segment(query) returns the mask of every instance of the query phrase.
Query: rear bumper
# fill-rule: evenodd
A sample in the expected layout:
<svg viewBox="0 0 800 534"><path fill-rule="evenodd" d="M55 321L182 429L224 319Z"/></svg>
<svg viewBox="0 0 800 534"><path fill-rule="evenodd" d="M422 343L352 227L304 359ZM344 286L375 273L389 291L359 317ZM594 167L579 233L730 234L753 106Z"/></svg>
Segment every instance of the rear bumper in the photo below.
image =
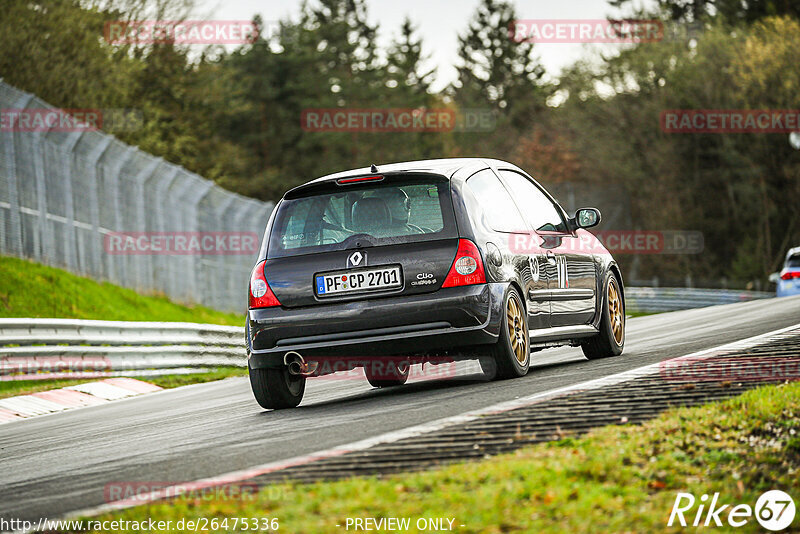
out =
<svg viewBox="0 0 800 534"><path fill-rule="evenodd" d="M780 280L777 285L776 296L781 297L797 295L800 295L800 280L795 279L791 280Z"/></svg>
<svg viewBox="0 0 800 534"><path fill-rule="evenodd" d="M249 367L256 368L276 367L283 364L283 357L288 350L298 352L305 357L346 356L352 357L371 356L392 356L427 352L495 342L499 334L502 305L506 284L488 284L444 289L428 294L369 300L296 309L270 308L249 311L248 336Z"/></svg>

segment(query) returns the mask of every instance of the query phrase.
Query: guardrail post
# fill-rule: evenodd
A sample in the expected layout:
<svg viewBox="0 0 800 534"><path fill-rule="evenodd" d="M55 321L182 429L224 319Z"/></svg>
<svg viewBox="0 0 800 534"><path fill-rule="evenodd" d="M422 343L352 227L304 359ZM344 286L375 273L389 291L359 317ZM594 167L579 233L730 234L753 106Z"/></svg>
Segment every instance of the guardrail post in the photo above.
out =
<svg viewBox="0 0 800 534"><path fill-rule="evenodd" d="M53 251L53 238L52 233L47 231L47 211L46 182L44 168L45 161L44 156L44 143L42 134L38 132L32 132L31 134L34 142L33 157L35 181L36 185L38 220L37 230L34 234L34 257L39 261L43 263L52 264L45 255L45 250L49 253Z"/></svg>
<svg viewBox="0 0 800 534"><path fill-rule="evenodd" d="M88 252L89 262L92 267L92 275L102 278L107 276L102 267L103 263L101 253L103 235L100 229L99 212L99 205L100 201L98 196L99 182L97 169L100 159L111 144L112 136L104 136L101 140L88 154L88 168L90 185L87 192L89 197L89 212L90 222L92 229L92 239L85 245L89 248Z"/></svg>
<svg viewBox="0 0 800 534"><path fill-rule="evenodd" d="M4 133L0 132L4 139L3 145L5 150L5 163L8 191L9 217L9 235L2 235L2 242L3 251L18 256L25 256L22 237L23 233L20 208L18 178L17 174L15 145L16 141L12 123L11 131ZM16 103L17 109L24 107L33 97L27 94ZM1 230L5 233L5 224Z"/></svg>
<svg viewBox="0 0 800 534"><path fill-rule="evenodd" d="M43 155L41 149L41 139L40 134L34 132L30 132L30 138L32 141L32 149L31 154L34 173L34 179L37 195L36 199L37 203L37 227L31 231L31 244L32 248L29 252L25 251L24 256L32 257L40 261L42 260L42 240L47 233L46 230L47 223L46 218L46 201L43 168ZM33 95L25 93L15 106L16 109L25 109L34 98Z"/></svg>
<svg viewBox="0 0 800 534"><path fill-rule="evenodd" d="M210 306L217 309L227 309L226 303L227 287L232 282L231 269L240 259L230 254L221 255L217 254L211 257L211 259L203 263L204 267L203 278L207 282L203 285L211 289L209 297ZM225 224L227 220L226 214L239 196L228 192L223 201L214 209L214 218L220 226L214 230L227 231L238 231L238 229Z"/></svg>
<svg viewBox="0 0 800 534"><path fill-rule="evenodd" d="M162 158L147 157L151 160L134 178L135 195L136 211L135 209L136 221L135 226L137 231L145 231L147 218L145 207L145 191L144 184L153 174L159 165L163 162ZM152 266L152 261L145 261L145 257L141 254L136 254L134 262L136 266L136 288L139 290L145 290L152 289L153 285L152 269L150 269L149 280L145 280L145 265L148 264Z"/></svg>
<svg viewBox="0 0 800 534"><path fill-rule="evenodd" d="M0 188L4 188L7 196L0 196L0 253L6 253L10 245L6 243L8 238L6 230L6 217L1 210L6 209L6 204L8 204L9 216L10 217L11 208L10 199L11 194L9 190L11 186L11 181L10 176L13 163L6 162L4 169L0 169L6 172L0 172ZM5 134L0 128L0 147L6 147L6 136L8 135L13 137L13 133ZM5 150L4 158L13 157L13 152L9 154L7 149L3 149Z"/></svg>
<svg viewBox="0 0 800 534"><path fill-rule="evenodd" d="M154 230L162 232L173 232L177 229L171 227L167 220L166 213L175 209L175 202L180 200L170 198L169 191L176 179L180 169L178 166L169 165L170 169L164 177L157 180L155 184L155 196L157 204L154 208ZM174 281L182 275L174 260L175 256L167 256L162 254L151 256L154 264L155 285L162 291L169 294L174 286Z"/></svg>
<svg viewBox="0 0 800 534"><path fill-rule="evenodd" d="M188 231L200 231L199 219L200 219L199 211L201 202L216 186L211 182L206 182L202 180L196 180L201 183L191 193L187 199L187 206L189 210L186 221L189 226ZM189 281L190 287L188 288L193 300L208 305L209 301L205 296L202 286L198 284L198 273L196 269L190 269L192 276ZM199 300L198 295L201 297ZM191 176L196 177L196 175Z"/></svg>
<svg viewBox="0 0 800 534"><path fill-rule="evenodd" d="M195 232L199 230L197 205L214 185L212 182L202 179L182 168L173 187L173 197L180 200L181 211L172 210L174 228L189 232ZM174 295L180 299L207 304L204 293L207 289L198 283L198 268L196 264L199 260L191 255L176 256L175 263L178 275L174 282Z"/></svg>
<svg viewBox="0 0 800 534"><path fill-rule="evenodd" d="M120 232L125 230L122 226L122 215L120 203L120 173L124 165L128 163L137 151L135 147L126 146L123 156L109 165L104 164L105 171L104 176L107 188L111 193L111 202L114 219L113 231ZM115 256L106 251L105 257L108 265L108 278L113 281L121 285L130 286L130 282L126 283L126 263L122 259L118 260ZM98 161L106 155L105 149L99 157Z"/></svg>
<svg viewBox="0 0 800 534"><path fill-rule="evenodd" d="M65 162L64 168L65 174L64 186L65 208L65 262L67 267L73 272L80 271L85 273L87 270L79 270L76 259L78 254L76 242L77 240L74 213L73 182L73 170L74 148L83 136L84 131L77 131L71 133L67 138L66 142L62 144L60 148L64 156Z"/></svg>

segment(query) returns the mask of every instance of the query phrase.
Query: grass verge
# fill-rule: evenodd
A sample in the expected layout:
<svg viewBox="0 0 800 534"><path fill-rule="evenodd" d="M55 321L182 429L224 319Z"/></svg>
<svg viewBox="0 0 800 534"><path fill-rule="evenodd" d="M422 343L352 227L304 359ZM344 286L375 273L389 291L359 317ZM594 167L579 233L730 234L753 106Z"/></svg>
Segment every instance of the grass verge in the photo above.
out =
<svg viewBox="0 0 800 534"><path fill-rule="evenodd" d="M4 256L0 256L0 317L60 318L137 321L195 322L242 326L244 322L243 315L222 312L201 306L189 306L173 302L163 296L145 296L131 290L105 282L98 282L88 278L75 275L61 269L46 266L27 260Z"/></svg>
<svg viewBox="0 0 800 534"><path fill-rule="evenodd" d="M208 372L200 373L143 377L133 376L132 378L149 382L167 389L181 386L218 380L234 376L247 376L247 368L231 367L215 368ZM90 378L84 379L35 380L5 381L0 382L0 399L21 395L25 395L37 392L50 390L90 382L102 380L104 378Z"/></svg>
<svg viewBox="0 0 800 534"><path fill-rule="evenodd" d="M674 409L643 425L608 426L581 437L527 447L514 453L477 462L453 465L432 471L381 478L361 478L325 483L266 486L256 497L232 499L213 497L182 498L108 514L96 519L161 520L229 518L228 529L236 517L278 518L281 532L342 532L348 518L410 517L413 532L418 518L455 518L454 531L463 532L656 532L686 530L681 527L667 528L668 515L679 491L696 495L720 493L720 503L755 505L757 497L766 490L781 489L796 497L800 494L800 382L788 385L764 387L748 392L739 397L701 407ZM735 531L759 531L759 525L752 516L745 526ZM734 530L725 523L730 506L721 518L725 526L720 531ZM691 523L698 506L686 515Z"/></svg>
<svg viewBox="0 0 800 534"><path fill-rule="evenodd" d="M626 315L630 317L641 317L658 314L659 312L634 311L626 310Z"/></svg>

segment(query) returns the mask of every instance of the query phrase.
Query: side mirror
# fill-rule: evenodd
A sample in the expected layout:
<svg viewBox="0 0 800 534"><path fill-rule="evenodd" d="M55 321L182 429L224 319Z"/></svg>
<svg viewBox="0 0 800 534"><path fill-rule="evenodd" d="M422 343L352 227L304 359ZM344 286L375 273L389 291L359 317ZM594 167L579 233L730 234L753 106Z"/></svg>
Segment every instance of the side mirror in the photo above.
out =
<svg viewBox="0 0 800 534"><path fill-rule="evenodd" d="M595 208L582 208L577 210L573 220L575 228L590 228L595 226L601 222L601 215L599 210Z"/></svg>
<svg viewBox="0 0 800 534"><path fill-rule="evenodd" d="M769 281L776 284L779 282L780 278L780 273L776 272L769 275Z"/></svg>

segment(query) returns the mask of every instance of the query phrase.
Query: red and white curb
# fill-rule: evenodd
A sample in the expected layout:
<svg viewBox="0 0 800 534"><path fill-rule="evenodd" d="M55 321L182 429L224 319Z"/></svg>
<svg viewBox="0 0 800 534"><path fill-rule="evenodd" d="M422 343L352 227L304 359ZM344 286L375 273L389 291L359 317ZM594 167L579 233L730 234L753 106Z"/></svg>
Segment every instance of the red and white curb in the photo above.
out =
<svg viewBox="0 0 800 534"><path fill-rule="evenodd" d="M161 390L161 387L135 379L119 377L96 382L91 382L58 389L2 399L0 399L0 424L77 408L102 404L112 401Z"/></svg>

